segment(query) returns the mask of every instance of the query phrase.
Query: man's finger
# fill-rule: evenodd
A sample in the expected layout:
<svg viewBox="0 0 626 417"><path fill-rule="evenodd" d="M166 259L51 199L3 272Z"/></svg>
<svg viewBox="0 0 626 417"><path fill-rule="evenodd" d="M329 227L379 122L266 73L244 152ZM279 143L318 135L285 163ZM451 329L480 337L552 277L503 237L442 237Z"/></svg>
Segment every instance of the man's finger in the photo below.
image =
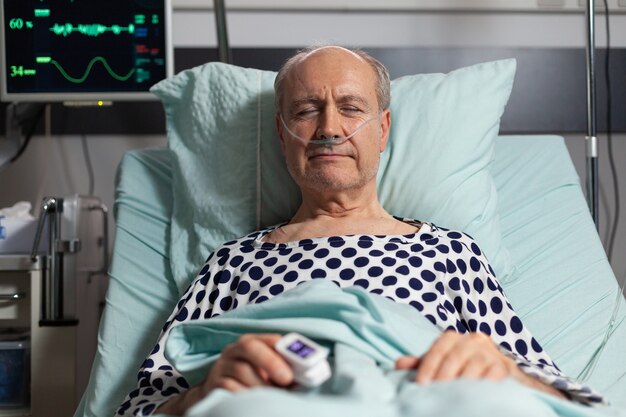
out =
<svg viewBox="0 0 626 417"><path fill-rule="evenodd" d="M471 346L462 343L462 340L457 339L455 344L449 348L442 360L438 369L432 376L432 380L437 381L445 381L454 379L459 377L462 371L474 355L474 353L471 349ZM478 354L473 360L477 362L481 362L485 360Z"/></svg>
<svg viewBox="0 0 626 417"><path fill-rule="evenodd" d="M415 369L419 366L420 359L419 357L411 356L403 356L399 358L398 358L395 363L395 369L402 370L406 370Z"/></svg>
<svg viewBox="0 0 626 417"><path fill-rule="evenodd" d="M241 360L230 360L223 364L222 371L222 376L234 379L247 388L269 385L266 382L253 366L248 362Z"/></svg>
<svg viewBox="0 0 626 417"><path fill-rule="evenodd" d="M237 342L233 346L229 353L233 357L248 362L255 368L261 369L265 371L270 380L279 385L284 386L291 384L293 381L293 372L287 362L274 349L274 344L280 339L281 335L251 335L247 337L243 337Z"/></svg>
<svg viewBox="0 0 626 417"><path fill-rule="evenodd" d="M464 365L459 371L457 377L461 378L472 379L479 379L484 377L484 376L494 363L489 363L486 359L479 355L473 355L468 358Z"/></svg>
<svg viewBox="0 0 626 417"><path fill-rule="evenodd" d="M495 362L489 366L485 371L483 378L498 381L502 380L510 375L509 371L506 366L502 363Z"/></svg>
<svg viewBox="0 0 626 417"><path fill-rule="evenodd" d="M232 378L228 377L223 377L218 380L216 384L216 388L221 388L227 390L231 392L237 392L247 389L244 385Z"/></svg>
<svg viewBox="0 0 626 417"><path fill-rule="evenodd" d="M445 332L436 340L428 351L422 357L417 371L416 380L419 383L427 383L433 380L434 375L437 374L448 353L456 343L459 337L461 336L453 332Z"/></svg>

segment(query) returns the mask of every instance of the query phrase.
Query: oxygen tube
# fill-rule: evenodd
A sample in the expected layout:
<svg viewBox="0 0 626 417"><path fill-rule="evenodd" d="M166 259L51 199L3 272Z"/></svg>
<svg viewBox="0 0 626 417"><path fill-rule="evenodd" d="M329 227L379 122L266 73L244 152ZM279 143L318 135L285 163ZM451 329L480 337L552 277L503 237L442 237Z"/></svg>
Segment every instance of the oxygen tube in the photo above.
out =
<svg viewBox="0 0 626 417"><path fill-rule="evenodd" d="M374 120L380 120L380 114L377 115L364 121L350 134L344 137L336 135L329 137L323 135L318 139L307 139L300 136L293 132L287 125L283 117L280 113L280 119L283 125L287 131L293 138L298 140L305 145L311 144L329 147L342 144L351 138L370 122Z"/></svg>

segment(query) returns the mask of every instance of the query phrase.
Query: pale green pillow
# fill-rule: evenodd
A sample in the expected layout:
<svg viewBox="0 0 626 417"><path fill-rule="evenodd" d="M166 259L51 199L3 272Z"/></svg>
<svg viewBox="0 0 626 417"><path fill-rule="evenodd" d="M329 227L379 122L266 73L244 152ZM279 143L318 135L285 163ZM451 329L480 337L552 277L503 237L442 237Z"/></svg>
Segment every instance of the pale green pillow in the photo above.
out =
<svg viewBox="0 0 626 417"><path fill-rule="evenodd" d="M421 74L403 77L393 81L391 105L392 121L389 144L382 156L378 179L380 200L387 210L397 215L431 221L440 226L464 231L474 237L485 253L500 280L507 281L513 273L510 255L502 243L501 229L497 211L497 193L491 174L491 166L494 156L494 143L499 131L500 120L511 92L516 66L514 59L484 63L459 69L448 74Z"/></svg>
<svg viewBox="0 0 626 417"><path fill-rule="evenodd" d="M289 219L299 205L299 190L288 175L279 147L274 121L273 90L274 72L243 68L219 63L210 63L183 72L154 86L152 90L163 101L167 119L169 146L175 155L173 184L174 198L170 247L170 259L173 276L182 293L211 251L219 244L259 228ZM483 249L500 279L507 279L513 270L509 255L503 244L496 210L497 196L490 171L500 120L511 91L516 65L515 60L509 59L466 67L447 74L422 74L400 78L392 83L392 126L388 149L383 153L378 178L381 203L390 213L434 222L440 226L462 230L472 235Z"/></svg>

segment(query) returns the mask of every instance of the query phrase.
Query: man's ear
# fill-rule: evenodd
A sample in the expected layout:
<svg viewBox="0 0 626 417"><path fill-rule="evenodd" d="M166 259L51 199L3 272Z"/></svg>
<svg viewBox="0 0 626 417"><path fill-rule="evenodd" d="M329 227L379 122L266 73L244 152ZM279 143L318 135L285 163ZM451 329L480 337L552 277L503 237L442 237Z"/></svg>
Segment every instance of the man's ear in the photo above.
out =
<svg viewBox="0 0 626 417"><path fill-rule="evenodd" d="M282 123L281 122L280 117L281 117L279 113L275 113L275 123L278 134L278 138L280 143L281 149L282 154L285 155L286 151L285 146L285 141L283 135L284 131L284 127Z"/></svg>
<svg viewBox="0 0 626 417"><path fill-rule="evenodd" d="M391 114L389 109L385 109L382 113L380 120L380 130L381 132L380 149L381 154L385 150L388 142L390 129L391 119Z"/></svg>

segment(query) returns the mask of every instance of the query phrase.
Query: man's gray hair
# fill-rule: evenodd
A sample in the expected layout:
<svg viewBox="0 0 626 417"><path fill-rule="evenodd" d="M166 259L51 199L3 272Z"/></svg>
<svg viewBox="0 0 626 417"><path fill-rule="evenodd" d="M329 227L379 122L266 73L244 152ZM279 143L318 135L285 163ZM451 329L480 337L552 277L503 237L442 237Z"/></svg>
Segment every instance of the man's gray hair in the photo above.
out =
<svg viewBox="0 0 626 417"><path fill-rule="evenodd" d="M382 63L367 53L359 49L354 49L332 45L316 45L300 50L293 56L286 61L280 69L275 79L274 85L275 95L275 105L277 113L281 113L284 91L284 82L293 67L302 61L309 54L323 48L334 47L345 49L357 55L370 65L376 76L376 93L380 113L390 107L390 79L388 70Z"/></svg>

